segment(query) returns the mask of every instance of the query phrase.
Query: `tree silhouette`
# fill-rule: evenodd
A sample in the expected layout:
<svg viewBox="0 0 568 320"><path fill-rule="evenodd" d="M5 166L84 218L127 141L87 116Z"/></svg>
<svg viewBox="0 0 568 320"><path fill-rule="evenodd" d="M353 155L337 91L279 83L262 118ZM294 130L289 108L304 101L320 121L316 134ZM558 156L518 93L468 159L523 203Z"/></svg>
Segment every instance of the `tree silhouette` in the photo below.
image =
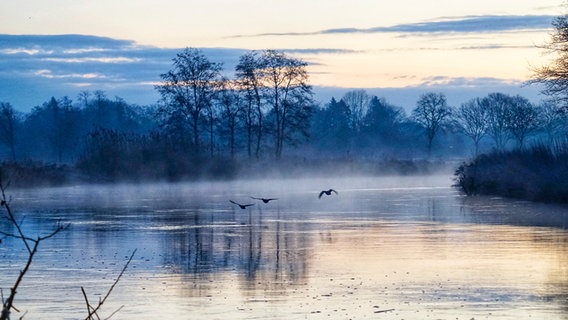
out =
<svg viewBox="0 0 568 320"><path fill-rule="evenodd" d="M191 141L194 146L198 155L201 153L200 146L200 121L203 115L204 110L209 107L212 103L213 96L216 92L215 88L220 79L220 73L222 69L222 64L212 62L205 56L201 50L193 48L186 48L173 59L173 69L161 75L163 82L155 87L161 95L164 105L161 111L167 117L174 117L181 116L188 120L192 133Z"/></svg>
<svg viewBox="0 0 568 320"><path fill-rule="evenodd" d="M228 147L231 158L235 158L236 151L237 129L239 125L239 116L243 110L241 98L237 89L237 82L226 79L223 79L217 99L220 107L221 122L225 124L221 126L222 133L228 136Z"/></svg>
<svg viewBox="0 0 568 320"><path fill-rule="evenodd" d="M501 93L491 93L485 99L485 103L487 104L488 116L488 134L494 141L496 149L500 151L503 151L507 143L511 138L509 129L511 118L511 105L513 104L513 100L511 96Z"/></svg>
<svg viewBox="0 0 568 320"><path fill-rule="evenodd" d="M539 128L541 119L539 109L535 108L526 98L517 95L517 96L512 97L509 125L509 130L512 136L517 142L518 147L522 149L527 136L534 133Z"/></svg>
<svg viewBox="0 0 568 320"><path fill-rule="evenodd" d="M0 142L6 144L10 150L11 157L12 161L16 161L16 128L19 124L20 120L17 111L13 108L11 104L6 102L0 102Z"/></svg>
<svg viewBox="0 0 568 320"><path fill-rule="evenodd" d="M458 109L456 113L456 120L466 136L468 136L474 142L474 156L477 156L479 152L479 145L482 138L487 134L489 117L488 109L488 99L474 98L462 104Z"/></svg>
<svg viewBox="0 0 568 320"><path fill-rule="evenodd" d="M372 145L381 145L397 143L400 138L400 132L402 123L405 121L406 116L404 111L401 107L397 107L390 104L383 98L379 98L375 96L370 99L370 100L368 109L363 118L363 132L369 141L368 143Z"/></svg>
<svg viewBox="0 0 568 320"><path fill-rule="evenodd" d="M532 74L531 79L527 82L530 84L540 84L544 85L542 93L562 104L566 108L568 108L568 15L563 15L555 18L552 22L553 31L550 40L540 47L545 50L545 52L554 56L549 64L537 67L532 67Z"/></svg>
<svg viewBox="0 0 568 320"><path fill-rule="evenodd" d="M247 143L247 152L249 159L252 158L253 150L253 129L256 134L256 143L254 153L257 159L260 157L262 137L263 137L263 114L262 95L261 73L263 68L261 60L257 51L251 51L244 54L239 58L239 62L235 68L236 76L236 80L245 97L246 103L246 108L244 109L245 121L247 135L246 139Z"/></svg>
<svg viewBox="0 0 568 320"><path fill-rule="evenodd" d="M412 112L413 119L423 127L426 132L428 153L429 155L431 153L433 141L438 132L446 123L452 114L451 108L447 104L445 95L441 93L432 93L423 94L417 102L417 106Z"/></svg>
<svg viewBox="0 0 568 320"><path fill-rule="evenodd" d="M271 109L270 112L273 118L274 127L272 129L274 134L275 152L275 156L278 160L282 155L283 146L285 141L292 144L296 142L294 134L300 133L302 136L306 136L310 118L312 111L312 89L308 82L307 63L301 60L293 58L281 52L273 50L265 50L261 58L263 68L261 74L267 102Z"/></svg>

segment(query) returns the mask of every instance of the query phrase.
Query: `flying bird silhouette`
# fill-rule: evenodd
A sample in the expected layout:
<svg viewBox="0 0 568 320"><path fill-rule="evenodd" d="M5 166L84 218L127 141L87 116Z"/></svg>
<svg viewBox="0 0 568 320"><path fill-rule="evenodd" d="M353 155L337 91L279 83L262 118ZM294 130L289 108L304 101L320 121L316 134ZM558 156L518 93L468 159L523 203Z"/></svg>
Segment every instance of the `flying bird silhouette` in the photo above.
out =
<svg viewBox="0 0 568 320"><path fill-rule="evenodd" d="M251 198L256 200L260 200L264 203L269 203L269 202L274 200L278 200L278 198L263 198L251 197Z"/></svg>
<svg viewBox="0 0 568 320"><path fill-rule="evenodd" d="M240 204L232 200L228 200L232 203L238 205L241 209L245 209L250 206L252 206L255 204Z"/></svg>
<svg viewBox="0 0 568 320"><path fill-rule="evenodd" d="M327 195L331 195L332 192L336 194L338 194L338 192L333 189L329 189L327 190L322 190L319 194L318 198L321 198L323 194Z"/></svg>

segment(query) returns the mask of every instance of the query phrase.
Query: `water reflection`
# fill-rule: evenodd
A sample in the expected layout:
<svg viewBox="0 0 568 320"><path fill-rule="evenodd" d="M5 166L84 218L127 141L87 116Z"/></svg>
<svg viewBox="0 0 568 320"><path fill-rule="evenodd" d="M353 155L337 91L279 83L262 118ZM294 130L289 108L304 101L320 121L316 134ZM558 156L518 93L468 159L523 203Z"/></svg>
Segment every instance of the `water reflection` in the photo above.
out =
<svg viewBox="0 0 568 320"><path fill-rule="evenodd" d="M180 230L171 230L163 235L163 263L175 266L175 272L195 275L201 280L211 280L211 274L226 271L233 271L241 275L247 290L253 290L259 283L263 286L269 282L274 284L305 281L308 266L307 257L310 253L311 240L304 224L287 223L281 219L281 211L277 208L275 218L267 218L262 209L249 209L244 213L239 209L232 209L213 213L200 211L192 212L178 212L168 215L166 219L158 219L154 224L167 226L173 223L187 227Z"/></svg>
<svg viewBox="0 0 568 320"><path fill-rule="evenodd" d="M311 180L289 183L242 182L141 186L79 187L19 192L13 196L18 212L26 213L26 232L43 233L60 220L71 222L72 227L45 246L34 265L36 272L30 275L19 297L19 306L33 314L54 314L54 319L80 317L83 307L78 287L85 285L93 292L104 292L124 259L135 248L139 249L132 267L117 288L113 301L126 306L119 314L125 318L150 319L158 317L176 319L191 314L201 319L300 319L339 318L366 319L380 316L409 319L440 318L468 318L517 319L530 318L564 319L568 306L568 235L566 228L568 209L560 206L540 205L494 198L466 198L449 188L448 178L413 178L404 179L361 179L345 181ZM15 244L7 238L0 248L0 287L8 288L24 252L10 249ZM241 210L229 203L228 199L244 199L257 194L277 195L279 200ZM322 186L342 186L337 197L316 198ZM0 220L0 228L9 227Z"/></svg>

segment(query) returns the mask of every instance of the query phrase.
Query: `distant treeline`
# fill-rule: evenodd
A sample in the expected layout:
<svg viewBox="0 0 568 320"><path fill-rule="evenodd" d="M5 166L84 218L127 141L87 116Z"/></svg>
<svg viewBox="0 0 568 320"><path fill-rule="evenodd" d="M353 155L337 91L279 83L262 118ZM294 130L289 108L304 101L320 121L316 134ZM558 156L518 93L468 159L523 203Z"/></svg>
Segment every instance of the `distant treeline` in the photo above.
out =
<svg viewBox="0 0 568 320"><path fill-rule="evenodd" d="M131 105L119 97L110 100L102 91L80 92L75 101L68 97L53 97L26 113L17 112L9 102L0 102L0 159L12 163L52 163L97 181L218 178L232 178L252 167L261 168L267 164L289 168L290 164L326 163L375 162L386 166L390 159L414 160L419 159L461 159L492 151L521 150L532 144L551 146L564 139L568 131L568 117L565 109L549 101L534 105L523 97L494 93L465 102L459 106L449 106L443 93L425 92L413 106L394 106L383 98L368 95L365 90L354 90L321 105L314 101L305 62L278 51L252 51L241 56L232 77L228 78L221 64L210 61L200 50L188 48L174 58L171 70L161 75L163 82L155 87L163 98L154 105L146 106Z"/></svg>

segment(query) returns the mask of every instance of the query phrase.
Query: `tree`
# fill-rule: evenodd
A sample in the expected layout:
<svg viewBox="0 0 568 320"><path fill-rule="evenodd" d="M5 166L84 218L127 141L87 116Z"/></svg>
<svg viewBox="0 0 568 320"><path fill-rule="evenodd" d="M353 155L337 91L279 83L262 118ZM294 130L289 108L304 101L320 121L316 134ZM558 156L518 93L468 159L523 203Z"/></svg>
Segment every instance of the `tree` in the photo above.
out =
<svg viewBox="0 0 568 320"><path fill-rule="evenodd" d="M511 96L501 93L490 93L484 100L483 104L487 104L488 116L488 134L494 141L496 149L502 152L510 138L510 132L509 130L511 118L511 105L513 104L513 100Z"/></svg>
<svg viewBox="0 0 568 320"><path fill-rule="evenodd" d="M34 150L37 155L38 151L40 157L45 157L46 154L55 159L59 163L73 156L72 152L78 152L73 147L77 145L80 139L81 131L85 126L80 124L82 120L80 110L72 105L72 102L67 96L59 99L52 97L40 106L35 107L27 117L24 124L26 133L29 137L28 142Z"/></svg>
<svg viewBox="0 0 568 320"><path fill-rule="evenodd" d="M351 144L350 138L353 132L351 128L351 110L345 103L343 100L338 101L333 97L324 109L318 112L318 117L319 121L314 125L316 139L321 146L337 152L349 151Z"/></svg>
<svg viewBox="0 0 568 320"><path fill-rule="evenodd" d="M488 99L474 98L462 104L458 109L456 115L456 119L459 125L462 129L465 135L472 139L474 146L474 155L477 156L479 151L479 145L482 138L487 134L489 117L488 108Z"/></svg>
<svg viewBox="0 0 568 320"><path fill-rule="evenodd" d="M568 122L568 118L566 112L553 101L551 100L547 100L540 103L538 107L540 113L540 117L541 127L545 132L548 139L548 143L551 145L556 141L556 137L562 134L566 129L566 125Z"/></svg>
<svg viewBox="0 0 568 320"><path fill-rule="evenodd" d="M425 129L426 133L428 148L428 152L430 155L434 139L439 130L446 124L452 114L451 108L447 104L445 95L441 93L427 93L422 95L417 102L417 106L412 112L412 118Z"/></svg>
<svg viewBox="0 0 568 320"><path fill-rule="evenodd" d="M301 60L290 57L281 52L273 50L265 50L262 55L262 66L261 77L265 91L265 98L268 104L271 108L270 112L273 119L274 126L273 128L275 148L275 156L278 160L281 157L284 143L293 144L297 143L299 137L307 137L310 118L313 112L312 103L312 89L308 82L307 63Z"/></svg>
<svg viewBox="0 0 568 320"><path fill-rule="evenodd" d="M191 129L192 134L191 141L198 156L201 152L200 147L200 131L199 127L201 118L205 109L211 105L216 86L220 80L220 74L222 70L222 64L212 62L203 54L201 50L192 48L186 48L173 59L173 69L161 75L163 82L155 87L161 95L164 105L161 112L171 117L183 116L187 121Z"/></svg>
<svg viewBox="0 0 568 320"><path fill-rule="evenodd" d="M364 117L367 112L369 105L371 99L364 89L360 89L358 90L352 90L345 93L342 99L345 103L350 109L351 115L351 126L356 133L360 132L363 125L363 121Z"/></svg>
<svg viewBox="0 0 568 320"><path fill-rule="evenodd" d="M45 110L51 114L53 126L48 134L48 137L57 155L58 162L62 162L65 153L71 150L73 146L77 145L78 139L79 111L72 106L72 102L68 97L64 97L59 100L52 98L46 106L47 110Z"/></svg>
<svg viewBox="0 0 568 320"><path fill-rule="evenodd" d="M218 95L218 102L221 108L221 118L225 125L221 127L227 132L228 138L228 145L231 158L235 158L236 148L236 141L237 129L239 122L239 114L243 111L241 99L238 92L235 88L237 82L226 79L224 79Z"/></svg>
<svg viewBox="0 0 568 320"><path fill-rule="evenodd" d="M0 142L4 143L10 150L11 157L12 161L16 161L16 129L20 122L20 118L15 110L10 103L4 102L0 102Z"/></svg>
<svg viewBox="0 0 568 320"><path fill-rule="evenodd" d="M511 98L510 115L508 128L512 136L517 142L519 148L523 149L525 138L539 129L540 123L540 115L539 110L532 105L527 99L518 95Z"/></svg>
<svg viewBox="0 0 568 320"><path fill-rule="evenodd" d="M400 126L406 116L404 111L402 108L389 104L385 99L374 96L371 99L369 103L369 107L363 119L363 127L366 134L373 138L373 140L379 140L382 142L391 142L398 137Z"/></svg>
<svg viewBox="0 0 568 320"><path fill-rule="evenodd" d="M568 15L562 15L554 19L552 23L553 31L551 38L548 43L545 43L542 47L549 54L556 55L548 65L532 68L532 73L531 80L528 81L529 84L540 84L544 85L542 93L561 103L565 108L568 107Z"/></svg>
<svg viewBox="0 0 568 320"><path fill-rule="evenodd" d="M255 154L256 158L260 157L262 139L263 135L263 108L261 100L261 94L262 86L261 81L262 61L255 50L244 54L239 58L239 62L235 68L236 74L236 78L240 88L244 92L246 103L246 107L244 111L247 136L247 151L249 158L252 158L253 138L253 129L256 129L256 141Z"/></svg>

